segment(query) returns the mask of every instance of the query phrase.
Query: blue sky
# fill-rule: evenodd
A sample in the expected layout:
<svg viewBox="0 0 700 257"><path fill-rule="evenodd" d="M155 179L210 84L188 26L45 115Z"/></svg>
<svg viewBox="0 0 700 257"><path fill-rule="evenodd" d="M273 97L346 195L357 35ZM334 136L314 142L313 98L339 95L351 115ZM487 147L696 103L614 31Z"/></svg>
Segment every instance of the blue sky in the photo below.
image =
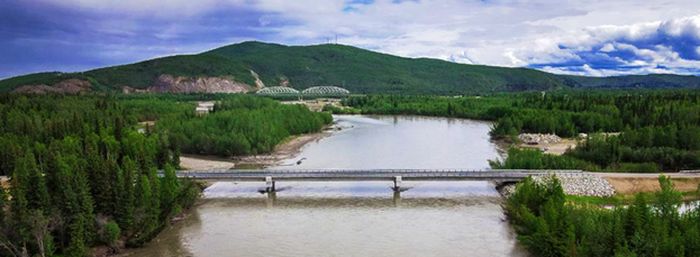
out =
<svg viewBox="0 0 700 257"><path fill-rule="evenodd" d="M591 1L539 0L500 1L496 0L467 1L449 0L433 1L413 0L187 0L153 1L145 0L0 0L0 78L41 71L79 71L104 66L129 63L172 54L195 53L227 44L253 40L295 45L320 44L337 35L339 43L407 57L431 57L462 63L534 68L551 72L598 76L657 73L700 74L700 1L670 0L654 1L623 0Z"/></svg>

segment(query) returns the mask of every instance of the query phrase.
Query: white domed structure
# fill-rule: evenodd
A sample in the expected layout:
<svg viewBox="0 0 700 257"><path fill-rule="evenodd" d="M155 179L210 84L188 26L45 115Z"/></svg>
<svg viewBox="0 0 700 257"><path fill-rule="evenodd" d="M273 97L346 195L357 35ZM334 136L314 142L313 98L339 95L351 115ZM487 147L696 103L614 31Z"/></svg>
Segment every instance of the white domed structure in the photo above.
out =
<svg viewBox="0 0 700 257"><path fill-rule="evenodd" d="M257 91L256 94L266 96L278 97L279 96L297 96L301 93L297 90L289 87L285 87L278 86L274 87L266 87Z"/></svg>
<svg viewBox="0 0 700 257"><path fill-rule="evenodd" d="M335 86L317 86L315 87L307 88L300 93L304 96L319 97L344 97L349 95L350 93L349 91L343 88Z"/></svg>

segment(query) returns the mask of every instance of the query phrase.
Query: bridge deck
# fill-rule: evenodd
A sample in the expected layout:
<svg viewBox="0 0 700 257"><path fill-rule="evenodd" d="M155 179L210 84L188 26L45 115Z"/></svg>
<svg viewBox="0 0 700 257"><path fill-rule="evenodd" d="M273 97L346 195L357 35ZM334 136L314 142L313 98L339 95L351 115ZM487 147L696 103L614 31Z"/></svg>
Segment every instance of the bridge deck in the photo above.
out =
<svg viewBox="0 0 700 257"><path fill-rule="evenodd" d="M198 171L194 170L186 171L177 171L177 177L184 178L207 180L248 181L265 181L266 177L271 177L277 181L337 181L360 180L392 180L399 175L404 180L485 180L508 181L519 181L531 175L542 175L554 173L583 173L579 170L488 170L484 171L466 170L395 169L370 169L354 170L332 169L325 169L323 170L210 170Z"/></svg>

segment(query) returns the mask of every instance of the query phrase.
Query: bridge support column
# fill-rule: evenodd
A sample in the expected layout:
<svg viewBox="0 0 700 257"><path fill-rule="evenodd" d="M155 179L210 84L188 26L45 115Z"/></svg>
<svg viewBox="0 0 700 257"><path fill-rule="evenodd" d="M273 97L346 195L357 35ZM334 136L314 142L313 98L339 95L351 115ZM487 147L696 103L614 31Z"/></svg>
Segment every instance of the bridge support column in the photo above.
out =
<svg viewBox="0 0 700 257"><path fill-rule="evenodd" d="M400 192L400 188L402 183L402 176L394 176L393 181L393 188L394 192Z"/></svg>
<svg viewBox="0 0 700 257"><path fill-rule="evenodd" d="M265 179L266 187L265 191L269 193L271 192L275 192L276 190L275 186L275 182L271 176L266 176Z"/></svg>
<svg viewBox="0 0 700 257"><path fill-rule="evenodd" d="M401 204L401 192L397 190L396 189L393 193L393 203L395 207L399 207Z"/></svg>
<svg viewBox="0 0 700 257"><path fill-rule="evenodd" d="M271 191L267 193L266 204L267 208L272 208L275 206L277 198L276 197L276 193L275 191Z"/></svg>

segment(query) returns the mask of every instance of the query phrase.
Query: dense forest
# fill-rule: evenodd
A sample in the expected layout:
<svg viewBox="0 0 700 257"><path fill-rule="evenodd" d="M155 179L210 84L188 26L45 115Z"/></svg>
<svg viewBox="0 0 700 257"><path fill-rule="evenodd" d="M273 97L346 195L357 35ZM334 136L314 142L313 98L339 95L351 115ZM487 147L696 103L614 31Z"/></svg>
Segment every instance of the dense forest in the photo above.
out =
<svg viewBox="0 0 700 257"><path fill-rule="evenodd" d="M98 245L116 246L120 244L139 245L154 236L170 217L191 204L198 194L198 188L186 181L179 181L174 173L177 162L177 150L170 145L166 135L154 133L138 133L134 126L139 116L112 97L85 96L77 97L52 95L48 96L32 96L0 95L0 142L3 146L0 156L0 172L10 176L9 186L0 187L0 256L55 256L86 256L91 246ZM161 177L157 171L163 170Z"/></svg>
<svg viewBox="0 0 700 257"><path fill-rule="evenodd" d="M518 240L536 256L545 257L590 257L604 256L627 257L689 257L700 256L700 208L695 208L679 214L682 195L674 189L670 178L660 176L659 181L661 190L650 199L642 194L636 196L633 204L626 207L616 207L610 210L595 206L575 204L566 201L562 187L554 177L551 182L537 183L531 179L527 179L518 185L514 194L508 198L505 207L508 215L518 235Z"/></svg>
<svg viewBox="0 0 700 257"><path fill-rule="evenodd" d="M633 171L648 171L694 169L700 168L700 92L695 91L675 90L671 91L636 91L632 94L621 91L575 91L551 93L537 93L505 94L482 97L382 96L356 96L344 100L344 104L354 108L349 110L329 110L339 112L353 112L383 114L404 114L438 116L491 120L496 123L490 132L494 139L514 139L518 133L552 133L564 137L577 137L582 133L587 134L581 145L563 157L552 157L521 150L511 151L510 158L518 158L504 164L494 163L497 168L576 168L596 170ZM601 132L621 132L620 136L596 135ZM524 161L533 158L540 160Z"/></svg>
<svg viewBox="0 0 700 257"><path fill-rule="evenodd" d="M317 131L330 121L330 115L311 112L301 106L283 105L269 99L249 96L201 95L103 95L64 96L60 95L26 96L11 94L1 94L0 99L0 175L9 175L9 183L0 187L0 256L87 256L92 246L105 245L113 249L123 246L138 246L151 239L175 215L192 204L199 194L199 187L189 181L175 178L180 152L227 155L266 152L290 135ZM204 116L194 115L195 100L219 100L212 114Z"/></svg>
<svg viewBox="0 0 700 257"><path fill-rule="evenodd" d="M156 130L169 135L170 144L178 146L183 153L212 155L227 157L234 155L246 155L272 152L275 146L290 136L320 131L323 126L332 122L331 114L313 112L301 105L285 105L271 99L251 96L235 96L224 98L215 104L213 112L202 117L198 117L192 112L182 112L178 115L172 115L159 120L156 124Z"/></svg>

